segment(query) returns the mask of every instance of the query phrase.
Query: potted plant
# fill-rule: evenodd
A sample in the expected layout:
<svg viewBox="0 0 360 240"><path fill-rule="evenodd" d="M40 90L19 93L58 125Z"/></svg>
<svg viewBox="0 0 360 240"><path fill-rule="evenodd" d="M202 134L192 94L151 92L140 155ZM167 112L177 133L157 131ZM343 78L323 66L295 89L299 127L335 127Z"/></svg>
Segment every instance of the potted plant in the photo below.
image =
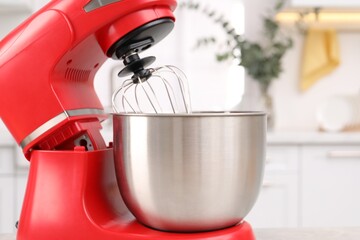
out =
<svg viewBox="0 0 360 240"><path fill-rule="evenodd" d="M274 124L274 117L272 96L269 93L269 89L273 81L277 79L282 71L282 61L285 54L293 45L293 41L291 37L283 32L280 25L275 19L276 13L281 10L284 4L284 0L276 1L275 7L262 17L262 36L261 41L254 41L248 40L245 36L239 35L229 21L215 11L210 10L193 1L183 2L180 7L198 11L204 14L223 29L226 36L225 49L221 52L216 52L216 59L221 62L229 59L236 60L240 66L243 66L248 74L258 83L262 96L264 102L264 106L268 114L268 124L269 128L273 128ZM206 45L219 43L215 36L200 38L197 43L197 47Z"/></svg>

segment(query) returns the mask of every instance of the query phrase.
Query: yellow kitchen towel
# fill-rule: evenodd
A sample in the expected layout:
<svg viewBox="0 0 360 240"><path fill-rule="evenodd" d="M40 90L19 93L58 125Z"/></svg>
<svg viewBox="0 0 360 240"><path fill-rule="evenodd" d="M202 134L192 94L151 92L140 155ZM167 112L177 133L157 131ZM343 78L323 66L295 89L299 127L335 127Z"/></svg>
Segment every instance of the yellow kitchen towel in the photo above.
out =
<svg viewBox="0 0 360 240"><path fill-rule="evenodd" d="M305 91L310 87L317 81L326 75L332 72L340 63L340 53L339 44L336 31L332 29L309 29L304 43L303 57L302 62L301 75L300 86L301 90Z"/></svg>

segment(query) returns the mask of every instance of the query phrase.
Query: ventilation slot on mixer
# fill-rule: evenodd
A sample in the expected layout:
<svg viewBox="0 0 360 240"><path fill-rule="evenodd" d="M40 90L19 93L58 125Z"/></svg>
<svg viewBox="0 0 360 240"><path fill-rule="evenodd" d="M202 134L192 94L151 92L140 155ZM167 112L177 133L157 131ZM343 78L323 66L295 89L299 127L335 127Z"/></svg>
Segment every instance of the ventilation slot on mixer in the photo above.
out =
<svg viewBox="0 0 360 240"><path fill-rule="evenodd" d="M70 68L68 68L65 73L65 78L68 80L76 82L86 82L89 78L91 71L89 70L85 70Z"/></svg>

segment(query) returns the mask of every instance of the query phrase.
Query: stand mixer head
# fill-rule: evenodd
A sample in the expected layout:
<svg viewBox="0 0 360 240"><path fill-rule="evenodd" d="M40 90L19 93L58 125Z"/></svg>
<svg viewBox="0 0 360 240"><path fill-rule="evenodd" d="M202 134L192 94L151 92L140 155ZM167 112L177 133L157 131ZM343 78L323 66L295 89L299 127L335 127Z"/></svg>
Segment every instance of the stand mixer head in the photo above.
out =
<svg viewBox="0 0 360 240"><path fill-rule="evenodd" d="M0 117L30 160L32 150L72 149L80 141L87 149L102 149L107 148L99 132L101 122L107 117L93 87L93 82L95 74L108 57L115 59L121 59L133 52L139 53L158 43L172 30L174 23L174 17L172 12L176 6L176 0L112 0L104 2L99 0L54 0L28 19L1 41L0 46L0 86L1 90L0 102L5 103L0 106Z"/></svg>

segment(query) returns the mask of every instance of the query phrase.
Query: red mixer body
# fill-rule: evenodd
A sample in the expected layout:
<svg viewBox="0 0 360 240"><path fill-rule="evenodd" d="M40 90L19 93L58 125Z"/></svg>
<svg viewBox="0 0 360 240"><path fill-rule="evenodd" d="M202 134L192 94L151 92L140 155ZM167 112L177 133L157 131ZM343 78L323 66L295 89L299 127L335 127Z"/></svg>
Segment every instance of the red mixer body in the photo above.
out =
<svg viewBox="0 0 360 240"><path fill-rule="evenodd" d="M176 6L176 0L54 0L24 22L0 42L0 116L30 162L30 172L17 235L17 240L47 240L51 239L68 240L146 240L150 239L165 240L173 239L196 240L255 240L250 225L245 222L233 227L216 231L200 233L170 233L153 230L138 223L123 203L116 180L112 147L107 147L100 133L101 123L107 117L93 87L94 76L109 56L119 60L127 50L138 52L146 49L159 41L171 30L174 19L173 12ZM85 141L85 145L76 139L81 138Z"/></svg>
<svg viewBox="0 0 360 240"><path fill-rule="evenodd" d="M113 153L111 148L97 151L86 151L81 146L74 151L34 151L31 160L31 166L27 189L19 225L17 240L47 240L51 239L62 240L255 240L251 226L245 222L236 226L220 230L198 233L173 233L154 230L138 223L125 206L117 186L114 168Z"/></svg>

